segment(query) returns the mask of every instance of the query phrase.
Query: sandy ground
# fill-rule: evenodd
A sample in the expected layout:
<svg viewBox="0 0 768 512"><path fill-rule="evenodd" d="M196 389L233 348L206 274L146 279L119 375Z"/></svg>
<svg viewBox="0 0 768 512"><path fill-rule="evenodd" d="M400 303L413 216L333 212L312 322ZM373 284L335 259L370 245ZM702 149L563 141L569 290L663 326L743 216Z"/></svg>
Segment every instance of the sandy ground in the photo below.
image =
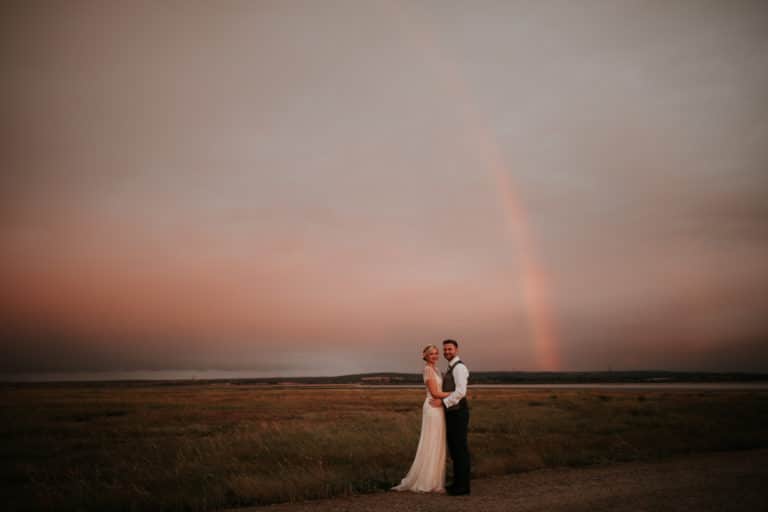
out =
<svg viewBox="0 0 768 512"><path fill-rule="evenodd" d="M443 512L458 511L497 512L634 511L744 511L755 512L768 511L768 449L686 456L654 463L629 463L581 468L548 469L513 475L474 480L472 495L459 497L391 492L387 492L298 503L233 509L229 512L365 512L428 511Z"/></svg>

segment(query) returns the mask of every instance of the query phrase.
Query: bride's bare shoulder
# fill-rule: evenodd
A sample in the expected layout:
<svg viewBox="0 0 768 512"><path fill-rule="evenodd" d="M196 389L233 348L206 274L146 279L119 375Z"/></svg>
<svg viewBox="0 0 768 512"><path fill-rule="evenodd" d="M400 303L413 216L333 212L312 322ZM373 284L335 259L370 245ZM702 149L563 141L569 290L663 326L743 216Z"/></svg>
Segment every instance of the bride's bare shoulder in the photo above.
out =
<svg viewBox="0 0 768 512"><path fill-rule="evenodd" d="M438 372L434 368L429 365L425 365L423 373L423 376L425 381L431 378L435 378L438 376Z"/></svg>

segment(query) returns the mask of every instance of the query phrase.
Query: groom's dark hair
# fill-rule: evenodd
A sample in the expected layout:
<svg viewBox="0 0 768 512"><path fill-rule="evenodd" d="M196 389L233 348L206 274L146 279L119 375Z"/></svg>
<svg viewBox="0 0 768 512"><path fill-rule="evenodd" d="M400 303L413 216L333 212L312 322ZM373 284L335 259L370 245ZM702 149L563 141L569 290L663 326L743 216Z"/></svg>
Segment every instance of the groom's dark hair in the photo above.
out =
<svg viewBox="0 0 768 512"><path fill-rule="evenodd" d="M454 340L450 339L447 339L442 342L443 345L450 344L454 345L454 347L458 348L458 342Z"/></svg>

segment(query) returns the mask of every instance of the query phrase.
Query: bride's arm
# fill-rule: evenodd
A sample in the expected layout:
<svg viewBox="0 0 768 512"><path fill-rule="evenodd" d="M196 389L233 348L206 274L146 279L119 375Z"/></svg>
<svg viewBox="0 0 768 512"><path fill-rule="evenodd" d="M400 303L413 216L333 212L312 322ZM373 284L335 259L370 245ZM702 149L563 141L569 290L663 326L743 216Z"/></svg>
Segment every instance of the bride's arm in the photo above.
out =
<svg viewBox="0 0 768 512"><path fill-rule="evenodd" d="M441 399L446 397L451 394L446 392L441 391L438 385L436 380L433 375L430 375L426 382L428 388L430 393L433 397Z"/></svg>

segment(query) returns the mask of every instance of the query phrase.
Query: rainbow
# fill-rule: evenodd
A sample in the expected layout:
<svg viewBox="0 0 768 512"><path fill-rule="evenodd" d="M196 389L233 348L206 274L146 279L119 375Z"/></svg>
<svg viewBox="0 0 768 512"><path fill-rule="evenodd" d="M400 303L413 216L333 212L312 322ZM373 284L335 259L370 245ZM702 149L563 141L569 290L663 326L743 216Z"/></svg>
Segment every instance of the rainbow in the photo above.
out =
<svg viewBox="0 0 768 512"><path fill-rule="evenodd" d="M534 352L536 367L540 370L555 371L561 368L560 358L557 348L557 326L551 304L548 273L538 254L527 213L518 195L519 188L514 185L509 168L504 161L500 146L491 132L478 122L480 118L473 116L475 139L472 145L486 168L492 176L501 206L508 235L512 241L518 261L522 297Z"/></svg>
<svg viewBox="0 0 768 512"><path fill-rule="evenodd" d="M455 106L459 111L470 146L494 182L503 213L506 227L517 254L522 296L537 369L555 371L561 368L558 344L557 327L549 294L548 273L538 254L525 208L519 197L519 188L513 182L510 168L506 163L500 146L492 130L458 71L458 67L447 59L444 53L440 52L426 23L419 23L424 29L418 31L418 20L404 12L405 6L400 6L400 27L411 27L407 34L412 37L417 48L423 51L425 63L433 66L432 71L439 76L441 85L456 99Z"/></svg>
<svg viewBox="0 0 768 512"><path fill-rule="evenodd" d="M560 369L560 359L557 349L557 328L551 306L547 273L536 253L536 246L529 231L530 223L521 202L516 195L516 190L504 167L493 168L505 215L505 219L519 258L519 269L522 287L522 295L527 315L529 327L535 351L537 369L553 371Z"/></svg>

